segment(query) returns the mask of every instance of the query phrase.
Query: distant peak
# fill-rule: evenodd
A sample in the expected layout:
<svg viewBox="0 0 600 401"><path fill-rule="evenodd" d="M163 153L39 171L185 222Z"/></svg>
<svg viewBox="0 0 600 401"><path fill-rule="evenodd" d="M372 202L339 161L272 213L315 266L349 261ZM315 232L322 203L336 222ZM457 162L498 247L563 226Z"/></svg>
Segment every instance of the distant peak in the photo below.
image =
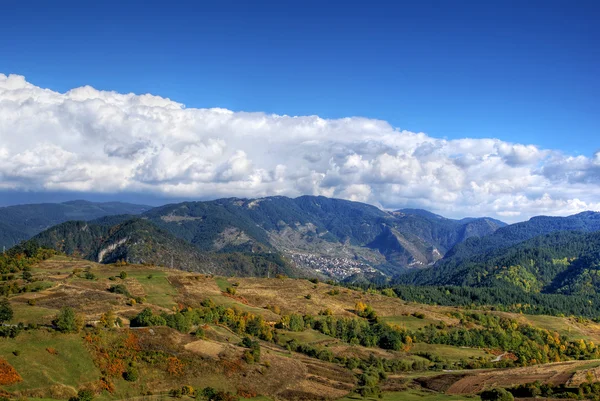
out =
<svg viewBox="0 0 600 401"><path fill-rule="evenodd" d="M405 209L400 209L395 211L395 213L399 213L409 215L414 215L438 219L446 219L446 218L442 216L423 209L409 208L403 208Z"/></svg>
<svg viewBox="0 0 600 401"><path fill-rule="evenodd" d="M67 201L62 203L62 204L67 205L88 205L94 203L86 200L73 200L71 201Z"/></svg>

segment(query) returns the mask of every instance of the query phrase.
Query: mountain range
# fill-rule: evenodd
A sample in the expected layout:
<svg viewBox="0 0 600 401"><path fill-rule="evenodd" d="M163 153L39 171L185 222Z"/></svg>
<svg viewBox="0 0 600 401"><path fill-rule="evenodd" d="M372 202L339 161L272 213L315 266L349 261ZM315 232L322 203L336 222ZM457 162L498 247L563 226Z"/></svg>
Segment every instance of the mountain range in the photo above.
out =
<svg viewBox="0 0 600 401"><path fill-rule="evenodd" d="M215 268L207 260L222 259L224 255L254 255L278 255L285 261L278 270L314 273L341 278L358 273L380 271L387 275L393 275L412 269L430 266L443 257L454 245L474 236L485 236L506 225L491 218L479 218L452 220L421 210L409 209L394 211L385 211L367 204L323 197L303 196L294 199L279 196L256 199L229 198L203 202L188 202L167 205L143 211L137 216L110 214L99 219L60 224L34 237L38 243L60 249L68 253L76 252L94 261L114 261L116 257L142 263L160 260L162 264L178 266L185 269L211 270ZM149 249L160 249L159 243L171 251L150 252ZM159 255L168 255L165 261Z"/></svg>
<svg viewBox="0 0 600 401"><path fill-rule="evenodd" d="M113 263L121 260L134 263L146 263L216 274L263 276L279 274L329 277L350 282L364 280L400 284L427 285L452 285L482 287L510 287L532 292L581 293L597 286L592 271L600 245L600 213L586 212L566 217L539 216L524 222L509 225L491 218L449 219L421 209L382 210L367 204L317 196L286 197L277 196L255 199L228 198L209 201L176 203L153 208L119 203L101 204L80 201L61 204L29 205L0 209L0 227L20 228L20 239L32 238L36 243L101 263ZM0 229L3 238L9 238L12 231ZM40 232L42 228L55 221L60 223ZM10 210L28 218L19 220L17 214L11 215Z"/></svg>
<svg viewBox="0 0 600 401"><path fill-rule="evenodd" d="M98 203L79 200L60 203L49 203L17 205L0 208L0 248L9 248L53 226L69 220L93 220L104 216L126 214L136 215L151 209L151 206L138 205L119 202L112 202Z"/></svg>

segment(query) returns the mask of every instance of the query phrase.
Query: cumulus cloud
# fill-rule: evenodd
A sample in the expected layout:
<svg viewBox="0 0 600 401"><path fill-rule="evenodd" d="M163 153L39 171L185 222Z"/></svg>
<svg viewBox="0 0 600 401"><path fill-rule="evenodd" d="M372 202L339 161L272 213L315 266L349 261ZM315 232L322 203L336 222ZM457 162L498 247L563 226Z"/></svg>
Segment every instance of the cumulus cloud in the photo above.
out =
<svg viewBox="0 0 600 401"><path fill-rule="evenodd" d="M539 214L559 215L600 209L600 152L590 157L566 155L556 150L542 149L534 145L509 143L496 139L469 139L446 140L394 128L384 121L364 118L323 119L317 116L293 116L238 112L222 109L193 109L166 98L102 91L87 86L60 93L35 86L21 76L0 74L0 189L22 191L77 191L105 193L140 193L179 198L238 196L249 197L310 194L337 197L366 202L386 208L421 207L453 217L490 215L513 221Z"/></svg>

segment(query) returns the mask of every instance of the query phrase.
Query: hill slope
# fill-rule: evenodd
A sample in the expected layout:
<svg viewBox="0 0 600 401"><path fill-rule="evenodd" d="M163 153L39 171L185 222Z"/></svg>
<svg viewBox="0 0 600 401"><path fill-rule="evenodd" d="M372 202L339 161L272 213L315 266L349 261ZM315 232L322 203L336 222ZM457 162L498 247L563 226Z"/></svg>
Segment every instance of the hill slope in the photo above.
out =
<svg viewBox="0 0 600 401"><path fill-rule="evenodd" d="M93 220L104 216L125 214L138 215L152 208L148 206L117 202L98 203L79 200L62 203L50 203L9 206L0 208L0 249L4 247L8 248L39 233L52 226L71 220Z"/></svg>
<svg viewBox="0 0 600 401"><path fill-rule="evenodd" d="M590 378L598 378L600 325L585 319L532 315L424 305L374 291L364 292L318 282L284 278L261 279L216 277L145 265L101 264L31 249L29 257L13 256L24 264L16 269L30 274L14 274L0 285L9 299L1 306L14 312L0 331L1 396L13 399L30 398L62 400L92 398L103 401L134 399L291 400L350 400L363 399L441 401L478 400L477 393L491 385L512 388L520 384L550 384L556 397L565 398L583 383L590 392ZM0 258L0 273L15 267Z"/></svg>
<svg viewBox="0 0 600 401"><path fill-rule="evenodd" d="M589 211L566 217L558 217L540 216L534 217L527 221L510 225L500 228L490 235L470 238L464 241L464 243L458 243L447 253L446 258L466 258L477 254L486 253L500 248L507 247L538 236L560 231L568 231L595 232L600 230L600 213Z"/></svg>
<svg viewBox="0 0 600 401"><path fill-rule="evenodd" d="M500 227L500 223L487 218L458 221L421 213L401 212L387 212L370 205L325 197L303 196L294 199L283 197L270 197L258 199L222 199L206 202L188 202L159 207L146 212L143 216L174 235L187 241L204 251L228 252L233 251L260 252L277 250L293 259L298 265L340 278L366 270L378 269L388 273L395 273L410 268L427 266L438 260L455 244L472 236L486 235L492 233Z"/></svg>
<svg viewBox="0 0 600 401"><path fill-rule="evenodd" d="M464 258L453 257L440 261L435 267L398 277L395 281L402 284L427 285L452 285L474 287L518 288L525 291L534 292L577 294L593 293L600 288L600 280L596 279L600 261L600 232L590 233L567 231L560 231L530 239L515 245Z"/></svg>
<svg viewBox="0 0 600 401"><path fill-rule="evenodd" d="M189 243L172 235L146 220L137 218L124 219L127 216L112 216L89 222L79 221L69 221L53 227L33 237L29 242L99 263L115 263L122 260L128 263L147 264L172 267L182 270L216 274L262 276L280 274L299 275L293 268L276 254L248 254L237 252L222 254L203 252Z"/></svg>

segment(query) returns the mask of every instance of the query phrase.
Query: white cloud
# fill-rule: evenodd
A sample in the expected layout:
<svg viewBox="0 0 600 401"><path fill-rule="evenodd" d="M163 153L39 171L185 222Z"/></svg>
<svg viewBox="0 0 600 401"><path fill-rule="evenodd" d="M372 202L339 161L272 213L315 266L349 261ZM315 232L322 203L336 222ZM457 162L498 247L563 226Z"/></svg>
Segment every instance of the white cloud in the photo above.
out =
<svg viewBox="0 0 600 401"><path fill-rule="evenodd" d="M560 151L543 149L533 145L508 143L497 139L470 139L447 140L396 129L384 121L357 117L329 120L314 116L298 117L229 111L222 109L194 109L162 97L101 91L87 86L60 93L35 86L20 76L0 74L0 190L128 192L171 197L209 197L319 194L367 202L387 208L423 207L448 216L491 215L514 221L538 214L570 214L589 209L600 210L600 151L591 157L563 155Z"/></svg>

